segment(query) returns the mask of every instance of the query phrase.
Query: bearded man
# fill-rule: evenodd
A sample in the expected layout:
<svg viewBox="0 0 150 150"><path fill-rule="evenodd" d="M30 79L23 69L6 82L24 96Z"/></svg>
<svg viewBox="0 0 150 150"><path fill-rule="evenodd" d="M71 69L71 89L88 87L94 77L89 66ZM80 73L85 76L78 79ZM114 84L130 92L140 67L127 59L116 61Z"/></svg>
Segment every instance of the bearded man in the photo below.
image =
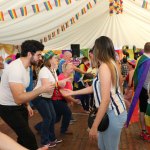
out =
<svg viewBox="0 0 150 150"><path fill-rule="evenodd" d="M24 42L23 42L21 46L21 57L14 61L10 63L6 69L4 71L2 75L0 87L0 116L14 131L17 135L18 136L17 141L20 144L28 149L32 150L36 150L38 147L37 148L37 143L34 135L29 126L28 121L28 112L30 116L31 114L32 116L33 112L29 105L26 105L27 103L35 98L42 93L49 92L54 88L53 85L48 84L40 87L35 90L30 92L26 92L26 88L29 86L30 80L30 71L29 67L32 65L37 65L39 61L41 58L41 53L44 49L44 45L37 41L33 40L28 40Z"/></svg>

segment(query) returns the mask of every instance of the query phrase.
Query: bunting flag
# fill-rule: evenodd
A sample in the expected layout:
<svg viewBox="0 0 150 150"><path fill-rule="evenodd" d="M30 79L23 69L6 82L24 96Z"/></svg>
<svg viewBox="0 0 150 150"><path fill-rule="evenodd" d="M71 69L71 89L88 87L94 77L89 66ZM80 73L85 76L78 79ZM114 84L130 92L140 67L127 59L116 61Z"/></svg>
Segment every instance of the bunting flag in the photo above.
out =
<svg viewBox="0 0 150 150"><path fill-rule="evenodd" d="M43 39L40 39L40 42L43 43Z"/></svg>
<svg viewBox="0 0 150 150"><path fill-rule="evenodd" d="M52 37L55 37L56 35L55 31L53 32L52 33Z"/></svg>
<svg viewBox="0 0 150 150"><path fill-rule="evenodd" d="M82 15L86 13L86 9L84 7L81 11Z"/></svg>
<svg viewBox="0 0 150 150"><path fill-rule="evenodd" d="M71 0L65 0L68 5L71 4Z"/></svg>
<svg viewBox="0 0 150 150"><path fill-rule="evenodd" d="M69 22L67 21L65 24L67 29L69 26Z"/></svg>
<svg viewBox="0 0 150 150"><path fill-rule="evenodd" d="M60 7L61 5L60 0L54 0L56 7Z"/></svg>
<svg viewBox="0 0 150 150"><path fill-rule="evenodd" d="M44 5L47 11L52 10L52 5L51 7L50 1L46 1L48 2L44 2Z"/></svg>
<svg viewBox="0 0 150 150"><path fill-rule="evenodd" d="M58 27L57 32L57 34L60 34L60 29Z"/></svg>
<svg viewBox="0 0 150 150"><path fill-rule="evenodd" d="M70 20L72 25L73 24L75 23L75 20L73 16Z"/></svg>
<svg viewBox="0 0 150 150"><path fill-rule="evenodd" d="M4 21L4 16L2 11L0 11L0 21Z"/></svg>
<svg viewBox="0 0 150 150"><path fill-rule="evenodd" d="M75 16L78 21L79 18L79 14L78 12Z"/></svg>
<svg viewBox="0 0 150 150"><path fill-rule="evenodd" d="M64 31L65 31L66 27L65 29L65 25L61 25L61 30Z"/></svg>
<svg viewBox="0 0 150 150"><path fill-rule="evenodd" d="M50 41L52 37L51 38L51 34L50 35L49 33L48 38Z"/></svg>
<svg viewBox="0 0 150 150"><path fill-rule="evenodd" d="M26 7L21 7L20 9L22 17L23 16L27 16L27 8Z"/></svg>
<svg viewBox="0 0 150 150"><path fill-rule="evenodd" d="M40 12L38 4L34 4L36 5L32 5L32 8L34 13L39 13Z"/></svg>
<svg viewBox="0 0 150 150"><path fill-rule="evenodd" d="M142 8L148 9L147 8L148 2L145 0L143 0Z"/></svg>
<svg viewBox="0 0 150 150"><path fill-rule="evenodd" d="M87 9L91 9L92 7L91 3L89 2L87 5Z"/></svg>
<svg viewBox="0 0 150 150"><path fill-rule="evenodd" d="M44 42L47 42L47 37L44 37Z"/></svg>
<svg viewBox="0 0 150 150"><path fill-rule="evenodd" d="M13 10L8 10L8 12L10 16L12 19L16 19L17 17L17 15L15 9L11 9Z"/></svg>

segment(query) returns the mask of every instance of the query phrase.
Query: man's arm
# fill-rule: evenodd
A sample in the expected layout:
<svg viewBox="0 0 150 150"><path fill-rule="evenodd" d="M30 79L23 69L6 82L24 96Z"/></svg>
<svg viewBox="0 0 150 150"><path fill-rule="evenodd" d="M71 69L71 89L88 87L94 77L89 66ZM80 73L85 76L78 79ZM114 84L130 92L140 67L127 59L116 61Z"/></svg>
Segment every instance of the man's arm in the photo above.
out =
<svg viewBox="0 0 150 150"><path fill-rule="evenodd" d="M86 74L86 72L82 70L74 65L73 64L73 69L76 71L81 73L82 74Z"/></svg>
<svg viewBox="0 0 150 150"><path fill-rule="evenodd" d="M38 96L42 93L49 92L51 91L51 88L53 88L53 85L49 84L47 84L38 88L37 89L30 92L26 92L25 93L23 84L19 83L10 82L9 85L13 96L16 104L22 104L28 102L32 100Z"/></svg>

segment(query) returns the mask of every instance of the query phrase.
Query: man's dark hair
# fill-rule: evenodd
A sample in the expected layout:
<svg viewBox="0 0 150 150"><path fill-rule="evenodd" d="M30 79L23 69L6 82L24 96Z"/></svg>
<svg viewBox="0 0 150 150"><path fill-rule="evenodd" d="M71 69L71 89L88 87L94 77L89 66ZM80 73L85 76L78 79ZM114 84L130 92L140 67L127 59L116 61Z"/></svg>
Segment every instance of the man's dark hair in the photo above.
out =
<svg viewBox="0 0 150 150"><path fill-rule="evenodd" d="M146 53L150 53L150 42L147 42L144 47L144 52Z"/></svg>
<svg viewBox="0 0 150 150"><path fill-rule="evenodd" d="M17 53L16 55L16 59L20 58L20 53Z"/></svg>
<svg viewBox="0 0 150 150"><path fill-rule="evenodd" d="M122 61L123 63L127 63L127 58L125 57L123 57Z"/></svg>
<svg viewBox="0 0 150 150"><path fill-rule="evenodd" d="M24 42L23 42L21 46L21 55L22 57L26 57L29 51L30 52L33 54L37 52L38 51L43 51L44 47L44 45L38 41L34 40L28 40Z"/></svg>

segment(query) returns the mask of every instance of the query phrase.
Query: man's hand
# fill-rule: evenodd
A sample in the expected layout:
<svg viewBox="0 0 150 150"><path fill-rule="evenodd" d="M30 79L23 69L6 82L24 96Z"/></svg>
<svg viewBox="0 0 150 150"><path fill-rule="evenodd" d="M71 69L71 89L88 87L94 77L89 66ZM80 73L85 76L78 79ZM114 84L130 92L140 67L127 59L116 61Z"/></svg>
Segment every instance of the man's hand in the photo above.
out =
<svg viewBox="0 0 150 150"><path fill-rule="evenodd" d="M27 107L28 113L31 118L34 114L34 112L30 105L28 103Z"/></svg>

